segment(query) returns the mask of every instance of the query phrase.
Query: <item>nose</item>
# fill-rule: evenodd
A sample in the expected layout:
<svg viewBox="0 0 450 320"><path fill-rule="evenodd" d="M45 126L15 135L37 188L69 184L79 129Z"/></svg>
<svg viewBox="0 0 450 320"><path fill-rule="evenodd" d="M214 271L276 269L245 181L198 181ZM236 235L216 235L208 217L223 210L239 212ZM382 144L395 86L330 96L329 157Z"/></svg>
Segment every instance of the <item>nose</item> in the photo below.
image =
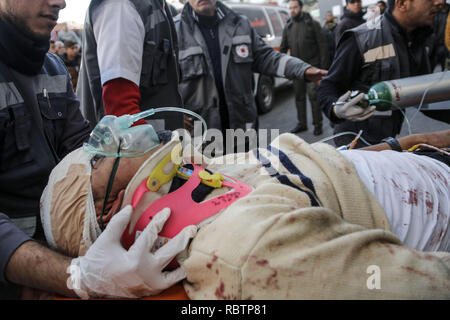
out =
<svg viewBox="0 0 450 320"><path fill-rule="evenodd" d="M60 10L64 9L66 6L66 1L64 0L49 0L48 2L49 6L56 8L58 8Z"/></svg>

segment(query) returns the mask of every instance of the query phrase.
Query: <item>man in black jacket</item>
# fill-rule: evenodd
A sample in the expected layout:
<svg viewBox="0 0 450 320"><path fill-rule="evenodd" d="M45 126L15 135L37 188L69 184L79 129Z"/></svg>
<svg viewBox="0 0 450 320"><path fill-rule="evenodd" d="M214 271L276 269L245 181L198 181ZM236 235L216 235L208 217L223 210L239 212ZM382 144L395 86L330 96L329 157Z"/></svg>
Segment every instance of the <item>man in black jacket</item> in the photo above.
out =
<svg viewBox="0 0 450 320"><path fill-rule="evenodd" d="M322 80L318 92L319 102L325 114L335 125L334 129L335 133L341 133L349 131L356 133L363 129L362 137L371 144L375 144L388 137L394 137L400 132L403 120L403 114L398 110L393 110L391 114L378 114L373 117L374 107L365 108L357 105L365 95L361 93L351 99L349 90L356 90L366 93L372 84L382 81L427 74L431 72L425 41L432 31L430 27L437 12L437 7L439 0L413 0L392 0L389 4L389 9L382 15L358 27L345 32L338 43L334 60L327 77ZM335 138L335 143L340 146L349 144L353 140L354 136L347 135ZM365 146L359 142L358 147Z"/></svg>
<svg viewBox="0 0 450 320"><path fill-rule="evenodd" d="M346 5L344 8L344 13L340 21L337 25L334 31L335 43L337 44L339 40L342 35L346 30L351 29L360 25L366 21L362 18L365 13L362 9L361 0L346 0Z"/></svg>
<svg viewBox="0 0 450 320"><path fill-rule="evenodd" d="M112 220L100 237L84 256L74 259L52 251L35 240L44 240L40 218L40 198L52 170L64 156L81 146L90 134L89 123L81 116L79 102L74 94L68 73L61 59L54 54L48 53L50 33L56 24L59 12L66 5L64 0L0 0L0 298L20 298L21 286L25 286L70 296L111 295L129 296L146 295L165 286L169 286L183 278L183 272L178 272L172 280L165 283L160 278L170 279L156 268L148 249L154 246L151 240L145 240L138 256L128 254L120 243L120 236L128 223L131 213L130 208L117 213L117 219ZM156 272L142 274L136 267L140 265L141 270L152 270ZM132 295L133 288L140 288ZM76 190L75 197L82 191Z"/></svg>
<svg viewBox="0 0 450 320"><path fill-rule="evenodd" d="M301 59L315 67L323 69L327 67L328 61L328 47L320 25L317 21L313 20L309 14L303 11L303 2L300 0L291 0L289 4L291 18L286 25L283 31L283 35L280 50L281 53L287 53L289 49L291 56ZM296 97L296 103L298 122L297 126L290 133L295 133L307 130L306 94L308 94L310 101L312 110L314 130L314 135L318 135L322 134L322 113L319 105L317 101L317 84L310 82L308 83L300 78L293 81Z"/></svg>

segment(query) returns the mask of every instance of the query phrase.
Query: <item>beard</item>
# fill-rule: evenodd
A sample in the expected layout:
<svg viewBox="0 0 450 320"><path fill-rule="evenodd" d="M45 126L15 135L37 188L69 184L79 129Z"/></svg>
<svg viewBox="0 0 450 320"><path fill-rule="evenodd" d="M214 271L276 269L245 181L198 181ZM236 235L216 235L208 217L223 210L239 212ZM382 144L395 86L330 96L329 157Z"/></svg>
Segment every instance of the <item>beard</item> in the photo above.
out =
<svg viewBox="0 0 450 320"><path fill-rule="evenodd" d="M16 16L12 14L0 13L0 18L5 20L11 24L21 33L27 38L35 42L42 42L49 41L50 39L50 31L49 33L41 34L36 32L31 29L26 20Z"/></svg>

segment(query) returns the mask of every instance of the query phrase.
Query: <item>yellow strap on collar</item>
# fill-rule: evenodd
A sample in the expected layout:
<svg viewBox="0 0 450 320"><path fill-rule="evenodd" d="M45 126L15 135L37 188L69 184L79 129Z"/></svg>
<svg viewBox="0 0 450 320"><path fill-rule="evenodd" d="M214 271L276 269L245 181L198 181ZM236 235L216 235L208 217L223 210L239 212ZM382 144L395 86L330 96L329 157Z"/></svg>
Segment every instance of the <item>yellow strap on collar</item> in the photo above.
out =
<svg viewBox="0 0 450 320"><path fill-rule="evenodd" d="M200 171L198 175L202 179L202 183L214 188L221 188L222 186L222 182L224 179L224 178L221 174L217 172L212 175L206 171L204 170L202 171Z"/></svg>
<svg viewBox="0 0 450 320"><path fill-rule="evenodd" d="M177 144L172 150L171 152L166 155L163 160L159 162L148 178L146 185L149 190L155 192L159 190L162 185L167 183L172 180L181 164L182 154L182 149L181 144Z"/></svg>

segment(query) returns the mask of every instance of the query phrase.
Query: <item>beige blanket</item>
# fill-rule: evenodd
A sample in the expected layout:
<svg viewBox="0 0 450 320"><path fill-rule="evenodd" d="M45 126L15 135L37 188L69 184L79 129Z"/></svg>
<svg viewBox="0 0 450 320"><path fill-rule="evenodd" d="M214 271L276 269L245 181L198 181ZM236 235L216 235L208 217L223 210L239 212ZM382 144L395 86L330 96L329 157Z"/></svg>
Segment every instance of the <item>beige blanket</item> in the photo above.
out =
<svg viewBox="0 0 450 320"><path fill-rule="evenodd" d="M254 191L246 197L239 200L223 211L217 219L201 229L191 244L188 258L182 263L188 275L184 285L190 298L195 299L450 299L450 253L424 253L405 247L390 231L389 223L381 206L360 180L352 164L331 147L325 144L310 145L294 135L286 134L279 137L272 144L276 149L227 156L215 159L208 168L248 183L254 187ZM277 149L283 151L277 155Z"/></svg>

